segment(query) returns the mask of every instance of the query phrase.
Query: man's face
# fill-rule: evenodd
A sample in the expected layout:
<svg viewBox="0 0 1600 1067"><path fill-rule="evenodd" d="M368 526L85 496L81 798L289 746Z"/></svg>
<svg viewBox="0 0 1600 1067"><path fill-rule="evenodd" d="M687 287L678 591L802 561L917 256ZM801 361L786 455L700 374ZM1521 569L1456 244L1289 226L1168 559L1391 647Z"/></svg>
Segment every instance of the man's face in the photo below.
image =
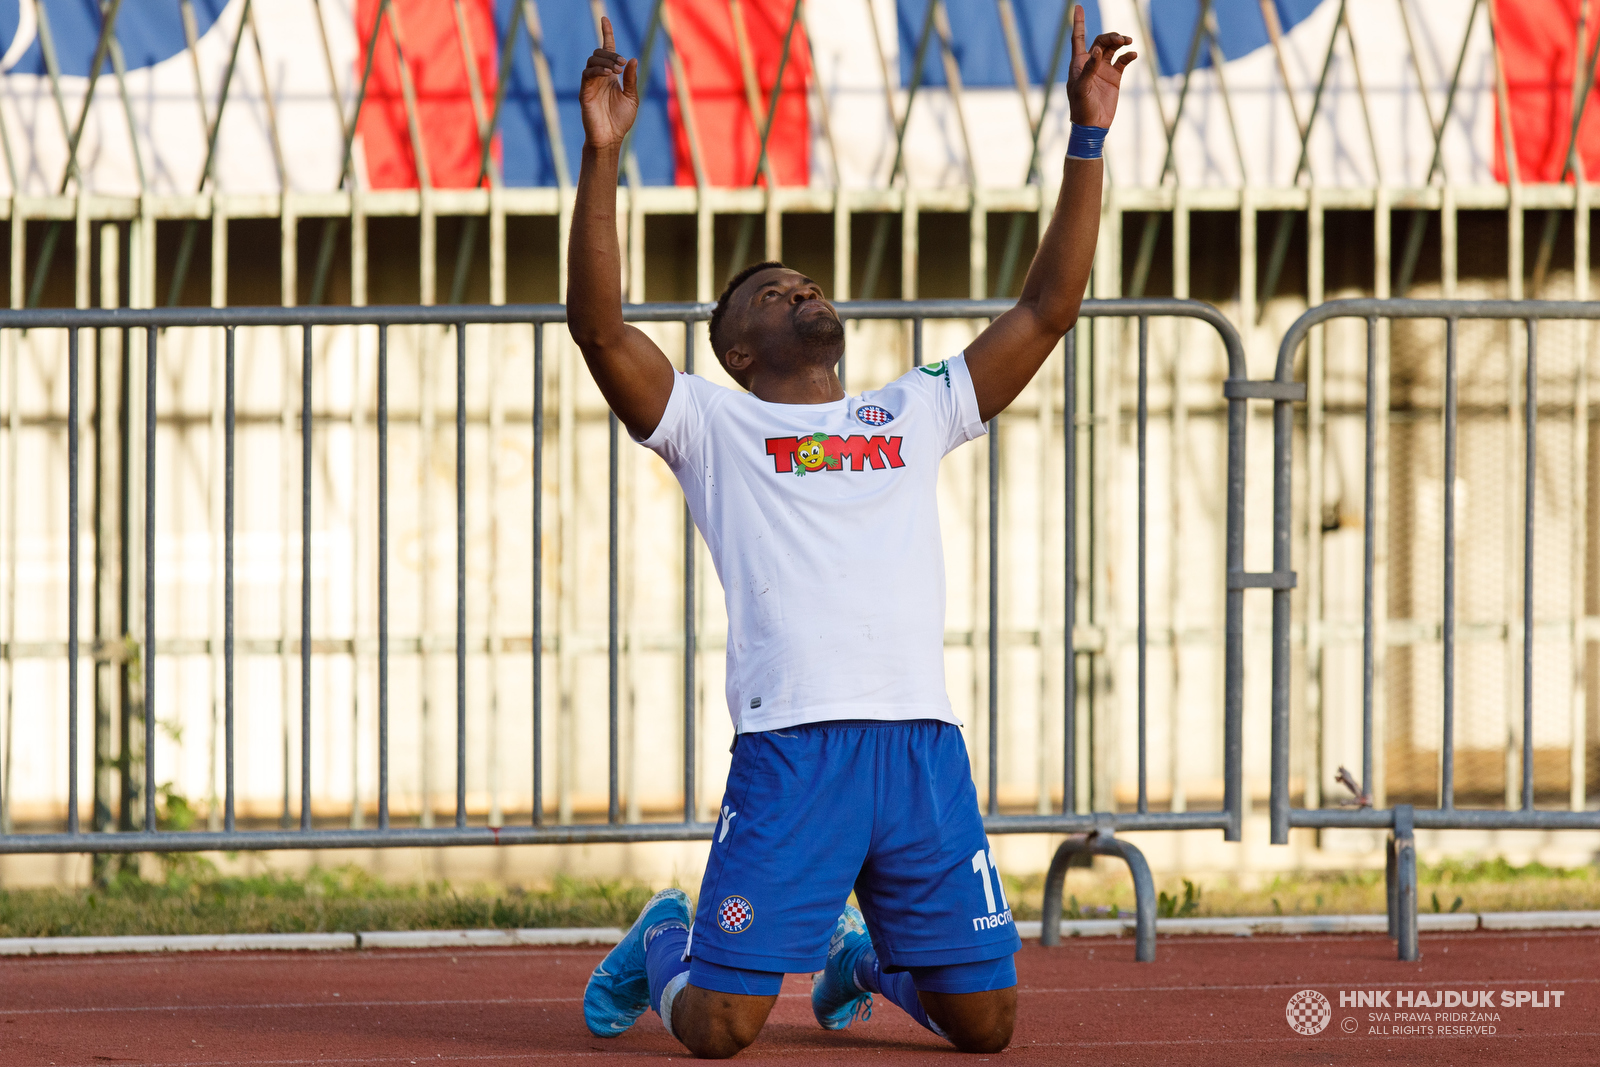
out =
<svg viewBox="0 0 1600 1067"><path fill-rule="evenodd" d="M734 300L741 313L740 331L743 343L758 351L774 347L790 347L789 342L798 341L803 347L830 350L842 344L844 336L843 326L834 308L825 298L817 283L795 271L785 268L770 268L754 275L743 283Z"/></svg>

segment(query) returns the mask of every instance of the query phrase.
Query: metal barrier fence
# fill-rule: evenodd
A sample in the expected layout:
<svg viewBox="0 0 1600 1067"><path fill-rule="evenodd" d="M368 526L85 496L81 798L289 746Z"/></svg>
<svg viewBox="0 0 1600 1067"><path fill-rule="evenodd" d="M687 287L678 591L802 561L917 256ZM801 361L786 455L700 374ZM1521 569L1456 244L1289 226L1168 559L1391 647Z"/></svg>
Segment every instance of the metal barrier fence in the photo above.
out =
<svg viewBox="0 0 1600 1067"><path fill-rule="evenodd" d="M1537 430L1538 324L1544 320L1600 320L1600 303L1521 300L1346 299L1312 307L1293 324L1280 345L1274 379L1284 394L1274 397L1274 573L1289 573L1292 538L1293 401L1304 394L1291 394L1295 353L1316 326L1338 318L1363 319L1366 324L1366 373L1363 528L1362 776L1354 807L1292 808L1290 769L1291 581L1273 586L1272 642L1271 841L1285 845L1290 828L1389 828L1387 874L1389 926L1402 960L1418 959L1417 928L1418 901L1414 829L1600 829L1600 811L1559 811L1534 808L1533 688L1536 461ZM1443 693L1438 808L1426 809L1400 803L1386 809L1373 808L1374 758L1375 610L1374 578L1377 530L1375 497L1379 383L1377 373L1380 320L1437 319L1445 322L1443 429ZM1458 407L1458 324L1464 320L1501 320L1524 323L1526 346L1522 417L1525 472L1523 501L1521 803L1516 809L1459 809L1455 806L1456 494Z"/></svg>
<svg viewBox="0 0 1600 1067"><path fill-rule="evenodd" d="M466 449L467 326L479 324L528 327L533 334L533 483L543 484L545 330L565 322L560 305L500 306L0 311L0 330L66 330L68 342L68 545L79 545L79 332L85 329L143 331L146 346L142 452L143 610L139 672L143 688L143 822L131 832L86 833L79 823L79 551L67 552L68 798L64 833L0 833L0 853L101 853L622 842L708 839L716 824L695 821L695 527L683 508L683 818L668 822L624 822L619 804L618 421L611 415L609 445L609 803L606 823L552 824L542 808L541 492L533 493L533 819L524 825L472 826L467 819ZM1246 400L1293 395L1296 386L1246 381L1242 343L1227 319L1208 303L1167 299L1086 300L1083 319L1136 320L1138 368L1138 799L1135 811L1078 811L1076 654L1091 650L1064 625L1063 802L1055 814L1001 814L998 795L999 672L999 422L993 420L988 455L988 722L987 830L991 833L1072 833L1053 863L1046 891L1058 900L1068 860L1074 852L1121 856L1135 874L1139 959L1153 958L1155 896L1146 863L1131 844L1113 839L1117 830L1220 829L1228 841L1239 840L1242 818L1243 590L1254 587L1283 588L1280 577L1243 572L1243 509ZM320 327L375 327L377 334L376 457L378 827L319 829L312 826L312 557L304 551L300 568L300 808L298 829L238 829L235 808L235 331L241 327L299 328L302 340L300 533L306 547L312 538L313 334ZM1146 625L1146 441L1150 317L1199 319L1217 331L1227 355L1227 499L1223 806L1215 811L1150 811L1147 786L1145 691ZM165 327L218 328L225 334L223 737L225 784L221 830L174 831L157 829L156 595L156 381ZM454 826L392 827L388 775L389 557L388 330L412 325L453 329L455 337L455 637L456 767ZM838 305L842 319L909 321L914 365L921 366L925 321L991 319L1011 306L1009 300L849 301ZM1065 489L1068 520L1078 514L1077 452L1086 421L1078 419L1077 329L1065 338ZM695 325L710 318L711 304L638 304L624 308L630 322L683 324L682 369L695 369ZM1065 601L1070 613L1077 612L1077 523L1065 524ZM1046 944L1058 936L1059 907L1044 927ZM1119 329L1111 342L1127 350Z"/></svg>

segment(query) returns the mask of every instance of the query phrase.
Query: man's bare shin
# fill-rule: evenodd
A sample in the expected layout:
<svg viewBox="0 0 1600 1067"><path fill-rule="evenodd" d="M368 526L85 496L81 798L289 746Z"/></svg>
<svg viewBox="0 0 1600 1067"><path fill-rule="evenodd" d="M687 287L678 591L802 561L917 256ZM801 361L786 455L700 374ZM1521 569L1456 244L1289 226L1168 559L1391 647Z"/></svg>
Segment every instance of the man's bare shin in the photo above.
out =
<svg viewBox="0 0 1600 1067"><path fill-rule="evenodd" d="M699 1058L728 1058L754 1042L776 1001L776 996L734 995L687 985L678 995L671 1012L673 1035Z"/></svg>

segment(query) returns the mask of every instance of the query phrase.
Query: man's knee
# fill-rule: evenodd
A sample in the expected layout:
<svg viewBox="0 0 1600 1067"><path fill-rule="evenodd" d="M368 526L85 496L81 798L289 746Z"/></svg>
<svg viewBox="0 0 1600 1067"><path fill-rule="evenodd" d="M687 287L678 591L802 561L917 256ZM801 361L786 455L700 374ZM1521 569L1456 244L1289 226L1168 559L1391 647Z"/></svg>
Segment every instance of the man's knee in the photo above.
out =
<svg viewBox="0 0 1600 1067"><path fill-rule="evenodd" d="M695 1056L702 1058L721 1059L731 1057L754 1042L761 1028L759 1023L753 1025L742 1017L719 1017L704 1020L683 1037L683 1042Z"/></svg>
<svg viewBox="0 0 1600 1067"><path fill-rule="evenodd" d="M763 1025L776 997L742 996L701 989L692 985L685 987L673 1009L673 1028L679 1040L697 1057L715 1059L731 1057L754 1042Z"/></svg>
<svg viewBox="0 0 1600 1067"><path fill-rule="evenodd" d="M1013 1035L1016 1010L1016 989L1012 987L1007 989L961 994L920 992L919 996L930 1017L960 1051L972 1053L993 1053L1008 1047Z"/></svg>

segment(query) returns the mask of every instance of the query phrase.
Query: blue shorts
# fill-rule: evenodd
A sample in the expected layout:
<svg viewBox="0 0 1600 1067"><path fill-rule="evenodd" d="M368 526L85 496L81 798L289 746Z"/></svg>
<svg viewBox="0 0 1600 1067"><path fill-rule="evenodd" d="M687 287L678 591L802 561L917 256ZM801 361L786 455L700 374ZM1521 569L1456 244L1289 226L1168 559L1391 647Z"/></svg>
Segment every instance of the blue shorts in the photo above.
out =
<svg viewBox="0 0 1600 1067"><path fill-rule="evenodd" d="M688 949L692 984L733 992L770 985L770 975L819 971L826 962L831 934L853 888L883 968L927 979L931 991L970 992L974 983L993 989L1015 984L1014 968L947 968L1009 959L1021 946L982 822L965 746L958 726L931 720L821 723L738 736ZM768 973L733 978L724 971Z"/></svg>

